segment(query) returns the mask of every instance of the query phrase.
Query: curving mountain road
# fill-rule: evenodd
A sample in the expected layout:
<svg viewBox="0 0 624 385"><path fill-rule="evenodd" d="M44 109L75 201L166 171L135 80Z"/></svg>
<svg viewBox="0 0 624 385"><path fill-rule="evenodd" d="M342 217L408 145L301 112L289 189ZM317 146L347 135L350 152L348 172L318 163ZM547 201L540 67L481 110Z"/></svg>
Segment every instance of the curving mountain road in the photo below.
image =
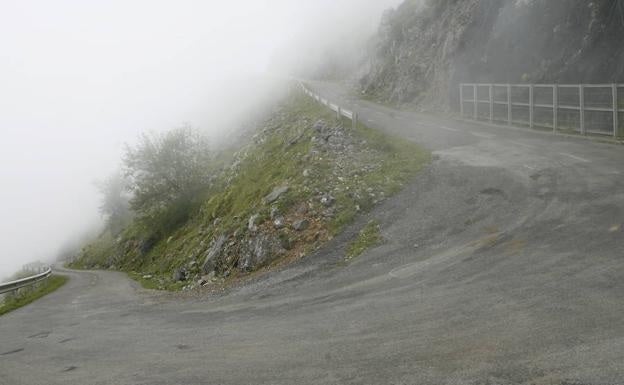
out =
<svg viewBox="0 0 624 385"><path fill-rule="evenodd" d="M353 106L368 125L417 141L434 151L435 161L402 192L379 206L369 215L378 219L387 242L348 264L342 263L346 243L369 218L364 218L316 255L227 295L186 297L143 291L121 274L109 272L66 272L73 278L65 287L40 301L0 318L0 384L483 384L557 384L561 383L590 384L624 383L624 147L515 129L504 129L429 117L352 99L339 85L315 83L314 88L327 97Z"/></svg>

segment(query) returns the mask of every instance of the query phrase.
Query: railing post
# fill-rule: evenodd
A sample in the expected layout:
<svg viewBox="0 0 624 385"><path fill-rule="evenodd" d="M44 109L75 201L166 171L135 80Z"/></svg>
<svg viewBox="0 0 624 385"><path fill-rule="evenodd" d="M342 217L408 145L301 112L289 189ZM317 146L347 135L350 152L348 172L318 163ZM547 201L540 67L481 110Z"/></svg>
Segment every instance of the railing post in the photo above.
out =
<svg viewBox="0 0 624 385"><path fill-rule="evenodd" d="M618 89L617 84L612 84L612 89L613 111L613 136L617 138L619 133L619 108L618 93Z"/></svg>
<svg viewBox="0 0 624 385"><path fill-rule="evenodd" d="M534 86L532 83L529 87L529 127L532 128L534 127Z"/></svg>
<svg viewBox="0 0 624 385"><path fill-rule="evenodd" d="M558 122L558 86L555 84L553 87L553 132L557 132Z"/></svg>
<svg viewBox="0 0 624 385"><path fill-rule="evenodd" d="M580 85L579 86L579 100L580 122L580 126L581 134L584 135L586 134L585 123L585 111L584 90L584 85L582 84Z"/></svg>
<svg viewBox="0 0 624 385"><path fill-rule="evenodd" d="M338 104L337 109L337 119L340 120L341 120L341 108Z"/></svg>
<svg viewBox="0 0 624 385"><path fill-rule="evenodd" d="M354 131L357 128L358 116L356 112L354 110L352 113L352 127Z"/></svg>
<svg viewBox="0 0 624 385"><path fill-rule="evenodd" d="M473 84L473 99L474 107L473 116L474 120L478 120L478 89L477 84Z"/></svg>
<svg viewBox="0 0 624 385"><path fill-rule="evenodd" d="M509 83L507 86L507 90L508 108L508 125L511 125L512 123L512 101L511 90L511 86Z"/></svg>
<svg viewBox="0 0 624 385"><path fill-rule="evenodd" d="M490 124L493 120L493 111L494 107L493 94L493 86L491 83L489 86L489 118Z"/></svg>
<svg viewBox="0 0 624 385"><path fill-rule="evenodd" d="M459 92L460 110L460 114L461 118L464 118L464 111L463 92L463 83L460 83L459 88Z"/></svg>

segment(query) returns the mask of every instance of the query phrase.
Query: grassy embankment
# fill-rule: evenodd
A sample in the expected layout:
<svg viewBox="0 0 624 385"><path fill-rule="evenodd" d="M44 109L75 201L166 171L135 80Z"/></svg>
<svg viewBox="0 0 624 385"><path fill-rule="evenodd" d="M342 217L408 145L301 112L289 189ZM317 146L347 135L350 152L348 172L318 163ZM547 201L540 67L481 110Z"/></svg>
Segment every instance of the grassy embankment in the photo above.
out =
<svg viewBox="0 0 624 385"><path fill-rule="evenodd" d="M346 258L348 261L362 254L368 249L383 243L383 238L380 232L380 224L376 221L370 221L359 233L357 238L348 246Z"/></svg>
<svg viewBox="0 0 624 385"><path fill-rule="evenodd" d="M18 294L7 294L6 298L0 304L0 316L7 313L29 304L44 296L53 292L63 286L68 280L67 276L57 275L52 275L47 279L32 286L19 289Z"/></svg>
<svg viewBox="0 0 624 385"><path fill-rule="evenodd" d="M244 277L250 273L237 268L238 255L244 252L237 246L250 240L249 217L256 216L257 230L278 237L286 253L260 269L265 270L303 257L318 248L341 231L360 213L370 210L374 205L399 191L430 159L430 153L415 144L383 133L360 124L353 131L350 121L338 121L335 114L300 93L294 93L270 118L260 125L254 141L234 154L223 154L220 159L234 159L233 163L220 173L189 220L159 239L150 239L146 248L145 234L150 232L134 222L118 238L106 233L84 249L80 257L69 266L76 268L114 268L128 273L148 288L176 290L186 286L185 282L172 282L172 273L182 266L188 266L193 279L202 274L199 268L213 240L223 234L227 235L231 250L218 274L218 283ZM330 132L342 138L339 147L319 146L319 131L313 127L320 120L332 127L344 127ZM309 224L304 230L296 231L289 225L279 228L273 227L271 211L280 213L288 225L298 220L306 220ZM366 239L350 249L348 258L355 256L374 244L372 234L365 233ZM287 185L289 190L274 203L269 204L263 199L277 187ZM321 197L331 195L331 208L321 202Z"/></svg>

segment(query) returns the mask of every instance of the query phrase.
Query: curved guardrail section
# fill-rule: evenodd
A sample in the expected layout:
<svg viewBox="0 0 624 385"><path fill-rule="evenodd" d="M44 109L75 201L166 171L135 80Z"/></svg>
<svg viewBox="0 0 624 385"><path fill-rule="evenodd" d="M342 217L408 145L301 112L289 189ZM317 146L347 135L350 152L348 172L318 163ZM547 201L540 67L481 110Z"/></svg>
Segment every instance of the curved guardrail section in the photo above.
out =
<svg viewBox="0 0 624 385"><path fill-rule="evenodd" d="M16 290L24 287L29 286L46 279L50 276L52 272L51 268L49 268L42 273L29 277L24 278L6 283L0 284L0 294Z"/></svg>
<svg viewBox="0 0 624 385"><path fill-rule="evenodd" d="M331 102L310 90L303 83L299 83L305 94L306 94L321 104L327 107L332 111L336 112L338 119L344 117L352 121L352 125L354 129L357 127L358 114L354 111L351 111Z"/></svg>

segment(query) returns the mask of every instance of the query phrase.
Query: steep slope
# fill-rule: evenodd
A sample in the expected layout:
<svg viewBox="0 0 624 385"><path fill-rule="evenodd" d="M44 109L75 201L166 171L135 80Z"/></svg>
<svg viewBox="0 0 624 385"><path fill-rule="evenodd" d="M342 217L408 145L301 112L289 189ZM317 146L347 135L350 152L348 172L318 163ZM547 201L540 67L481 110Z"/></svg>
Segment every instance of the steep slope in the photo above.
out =
<svg viewBox="0 0 624 385"><path fill-rule="evenodd" d="M219 285L233 280L242 279L259 270L269 269L304 257L337 234L361 212L366 211L398 190L428 159L428 153L414 144L388 136L360 125L354 131L349 123L337 120L336 115L299 92L295 92L276 108L267 120L259 123L251 141L235 153L221 156L228 159L206 194L204 202L194 215L169 233L158 237L141 223L133 223L118 238L106 233L84 249L79 258L70 265L77 268L103 268L126 271L149 287L165 289L179 289L211 284Z"/></svg>
<svg viewBox="0 0 624 385"><path fill-rule="evenodd" d="M621 2L614 0L588 2L580 0L549 1L545 0L471 0L419 1L407 0L395 10L387 12L380 28L366 73L360 81L363 93L375 98L396 103L413 103L429 109L447 110L457 104L457 87L459 82L490 82L608 83L624 79L624 47L620 44L624 31L624 7Z"/></svg>

